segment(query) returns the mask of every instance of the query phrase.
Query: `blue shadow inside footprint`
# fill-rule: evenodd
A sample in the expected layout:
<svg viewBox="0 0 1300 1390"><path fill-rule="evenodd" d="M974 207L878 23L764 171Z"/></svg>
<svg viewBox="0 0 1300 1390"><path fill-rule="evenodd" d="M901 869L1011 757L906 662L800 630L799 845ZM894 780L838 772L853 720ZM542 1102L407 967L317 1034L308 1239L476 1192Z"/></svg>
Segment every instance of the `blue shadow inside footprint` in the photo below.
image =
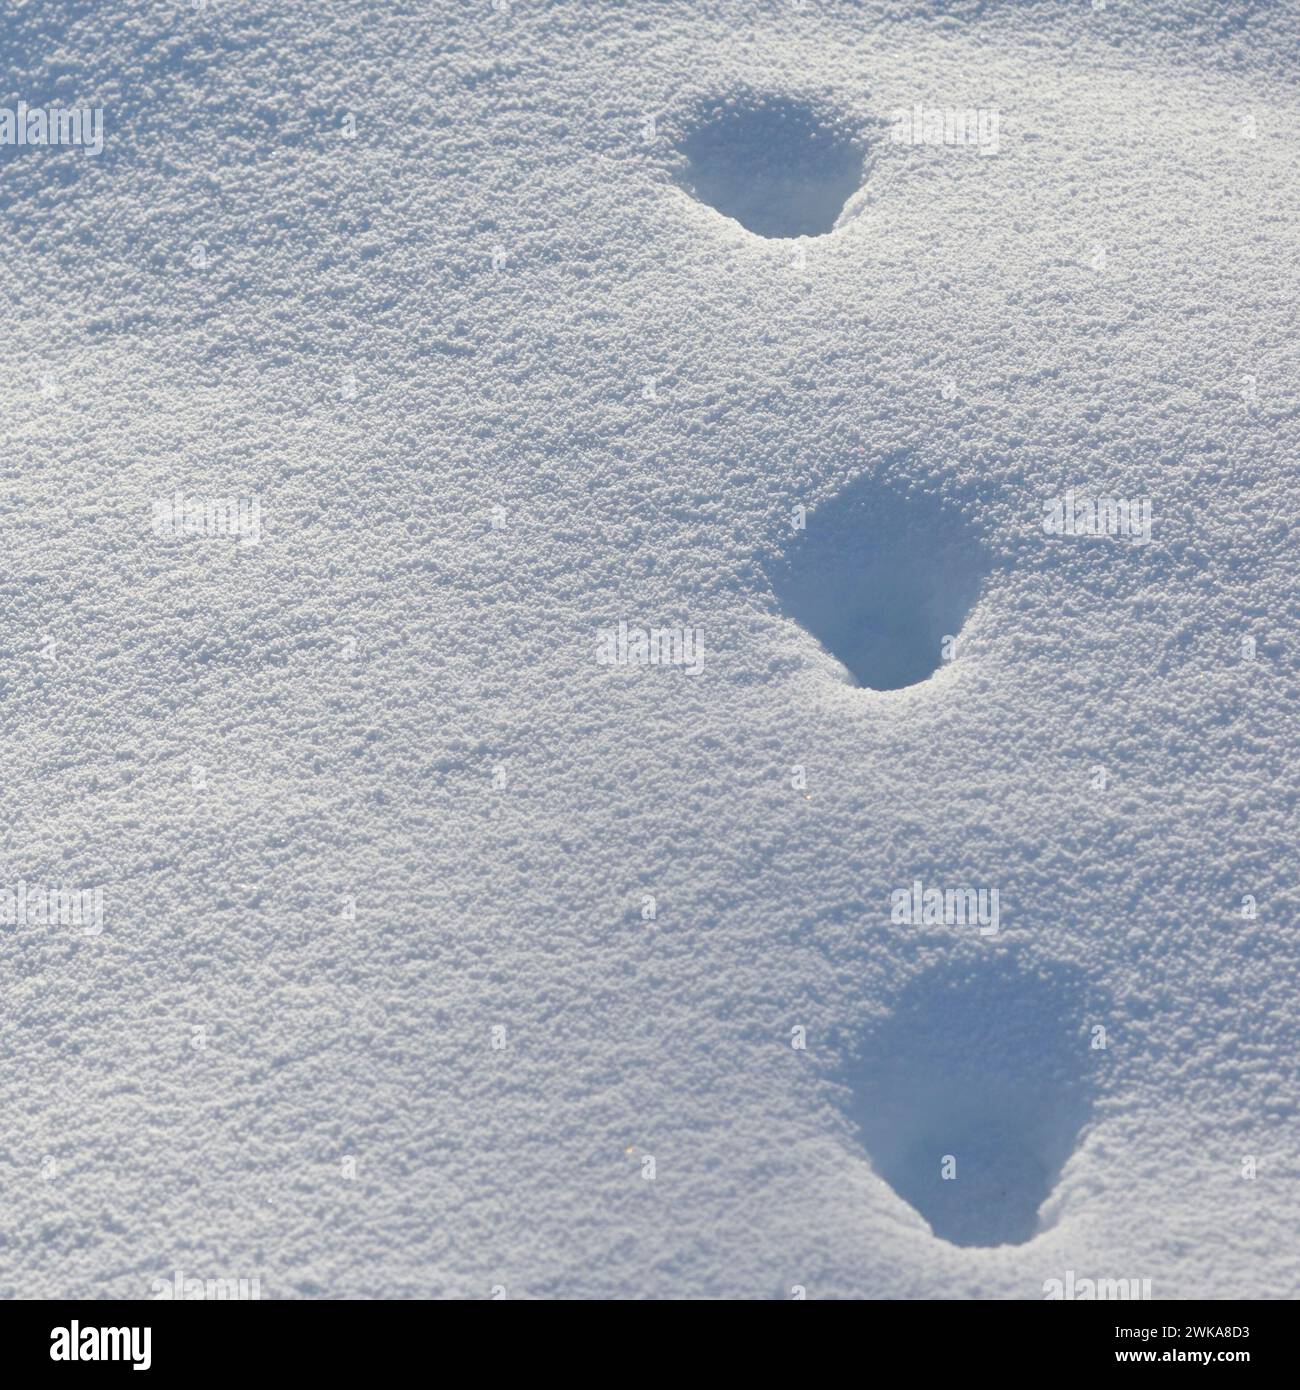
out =
<svg viewBox="0 0 1300 1390"><path fill-rule="evenodd" d="M1023 973L1005 957L931 969L908 986L892 1012L860 1037L847 1080L853 1095L853 1115L877 1173L925 1218L935 1235L961 1247L1025 1243L1036 1233L1038 1209L1049 1194L1091 1114L1099 1053L1090 1049L1088 986L1065 967L1046 973Z"/></svg>
<svg viewBox="0 0 1300 1390"><path fill-rule="evenodd" d="M823 235L832 230L849 197L863 184L865 151L849 132L804 103L786 98L752 96L701 110L678 148L687 161L681 180L688 192L755 234L773 239Z"/></svg>
<svg viewBox="0 0 1300 1390"><path fill-rule="evenodd" d="M956 638L981 589L989 568L988 557L964 519L931 494L905 495L864 474L808 515L806 528L768 568L772 588L784 612L812 635L847 668L857 686L889 691L913 685L930 676L945 659L945 638Z"/></svg>

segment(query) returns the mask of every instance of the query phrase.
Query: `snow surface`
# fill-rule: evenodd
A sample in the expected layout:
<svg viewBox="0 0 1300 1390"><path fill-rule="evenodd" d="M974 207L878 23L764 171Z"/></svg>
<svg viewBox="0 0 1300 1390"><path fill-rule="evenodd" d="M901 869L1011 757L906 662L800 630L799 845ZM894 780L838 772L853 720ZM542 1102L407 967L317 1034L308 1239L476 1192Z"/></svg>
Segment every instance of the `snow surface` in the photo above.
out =
<svg viewBox="0 0 1300 1390"><path fill-rule="evenodd" d="M3 103L102 105L105 149L0 149L0 291L5 296L2 885L103 887L104 929L0 928L0 1295L148 1297L154 1279L259 1277L263 1296L675 1297L1040 1297L1049 1278L1150 1278L1155 1297L1294 1297L1300 1289L1296 832L1297 122L1300 6L1233 3L541 3L48 2L5 15ZM1152 542L1047 535L1043 503L1069 490L1153 501ZM151 507L174 494L260 498L262 544L153 534ZM917 103L999 111L999 152L893 143L889 114ZM914 884L998 889L1000 929L892 922L891 894ZM619 625L699 627L701 669L602 664L597 634ZM799 240L747 231L709 197L780 233L797 189L835 230ZM725 166L728 146L755 165L766 199ZM804 121L812 151L803 164L780 142Z"/></svg>

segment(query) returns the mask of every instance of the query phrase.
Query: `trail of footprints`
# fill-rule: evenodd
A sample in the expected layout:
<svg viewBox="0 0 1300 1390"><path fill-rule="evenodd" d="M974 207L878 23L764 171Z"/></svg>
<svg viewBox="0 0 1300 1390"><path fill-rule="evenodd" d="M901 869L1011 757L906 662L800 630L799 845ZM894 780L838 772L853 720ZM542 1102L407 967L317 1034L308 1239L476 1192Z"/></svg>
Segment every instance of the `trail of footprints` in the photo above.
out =
<svg viewBox="0 0 1300 1390"><path fill-rule="evenodd" d="M1064 968L1032 975L1002 955L927 970L909 984L888 1016L851 1044L847 1080L855 1120L877 1173L924 1217L935 1235L960 1247L1024 1243L1037 1232L1038 1214L1091 1115L1094 1085L1083 1010L1086 985ZM890 692L919 684L933 674L980 594L990 566L977 534L934 499L904 495L863 474L814 511L791 544L768 564L768 577L782 610L841 662L859 688ZM865 150L856 137L805 103L746 94L698 109L678 143L680 181L689 193L759 236L784 238L828 234L865 177Z"/></svg>

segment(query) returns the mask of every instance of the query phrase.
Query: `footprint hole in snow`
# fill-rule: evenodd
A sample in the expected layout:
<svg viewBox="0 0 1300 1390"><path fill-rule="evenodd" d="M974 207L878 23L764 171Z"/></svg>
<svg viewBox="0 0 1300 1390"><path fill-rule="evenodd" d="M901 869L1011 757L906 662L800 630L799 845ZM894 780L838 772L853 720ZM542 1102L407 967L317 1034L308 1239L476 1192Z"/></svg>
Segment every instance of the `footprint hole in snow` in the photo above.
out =
<svg viewBox="0 0 1300 1390"><path fill-rule="evenodd" d="M830 233L849 199L865 182L865 146L845 123L805 101L775 95L747 94L701 105L690 118L676 148L684 161L678 177L688 193L757 235L770 238L814 237Z"/></svg>
<svg viewBox="0 0 1300 1390"><path fill-rule="evenodd" d="M956 655L961 627L980 593L991 564L977 536L961 514L930 493L905 494L864 474L807 515L806 523L779 558L769 565L769 577L780 608L841 662L857 686L886 692L918 684Z"/></svg>
<svg viewBox="0 0 1300 1390"><path fill-rule="evenodd" d="M957 1246L984 1247L1027 1242L1038 1232L1038 1214L1091 1115L1098 1053L1090 1048L1087 983L1066 967L1029 974L1002 957L974 963L949 964L929 970L908 986L889 1015L860 1036L848 1076L854 1118L876 1172L926 1220L935 1235Z"/></svg>

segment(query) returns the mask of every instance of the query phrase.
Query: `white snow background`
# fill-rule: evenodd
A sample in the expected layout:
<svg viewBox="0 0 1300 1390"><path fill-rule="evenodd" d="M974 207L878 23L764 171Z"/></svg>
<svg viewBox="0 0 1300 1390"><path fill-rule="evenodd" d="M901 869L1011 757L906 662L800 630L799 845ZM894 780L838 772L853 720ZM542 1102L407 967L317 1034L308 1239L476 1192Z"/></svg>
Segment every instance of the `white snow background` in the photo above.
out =
<svg viewBox="0 0 1300 1390"><path fill-rule="evenodd" d="M103 886L104 931L0 927L0 1295L148 1297L155 1279L258 1277L263 1297L792 1297L1040 1297L1049 1278L1150 1278L1155 1297L1296 1296L1298 1255L1295 529L1300 6L1233 3L540 3L31 3L0 20L1 103L102 105L105 149L0 149L0 290L4 301L0 884ZM746 111L753 159L786 113L865 150L865 171L834 231L801 240L756 235L692 195L691 135L719 109ZM813 633L873 553L899 584L885 621L901 631L972 589L954 660L904 690L861 689ZM1045 534L1043 502L1066 491L1153 499L1152 543ZM152 504L174 494L260 497L262 544L153 534ZM891 893L915 881L999 889L999 932L891 922ZM918 103L999 111L999 153L892 143L889 113ZM700 627L704 669L601 665L597 632L619 623ZM929 1180L956 1145L956 1184Z"/></svg>

